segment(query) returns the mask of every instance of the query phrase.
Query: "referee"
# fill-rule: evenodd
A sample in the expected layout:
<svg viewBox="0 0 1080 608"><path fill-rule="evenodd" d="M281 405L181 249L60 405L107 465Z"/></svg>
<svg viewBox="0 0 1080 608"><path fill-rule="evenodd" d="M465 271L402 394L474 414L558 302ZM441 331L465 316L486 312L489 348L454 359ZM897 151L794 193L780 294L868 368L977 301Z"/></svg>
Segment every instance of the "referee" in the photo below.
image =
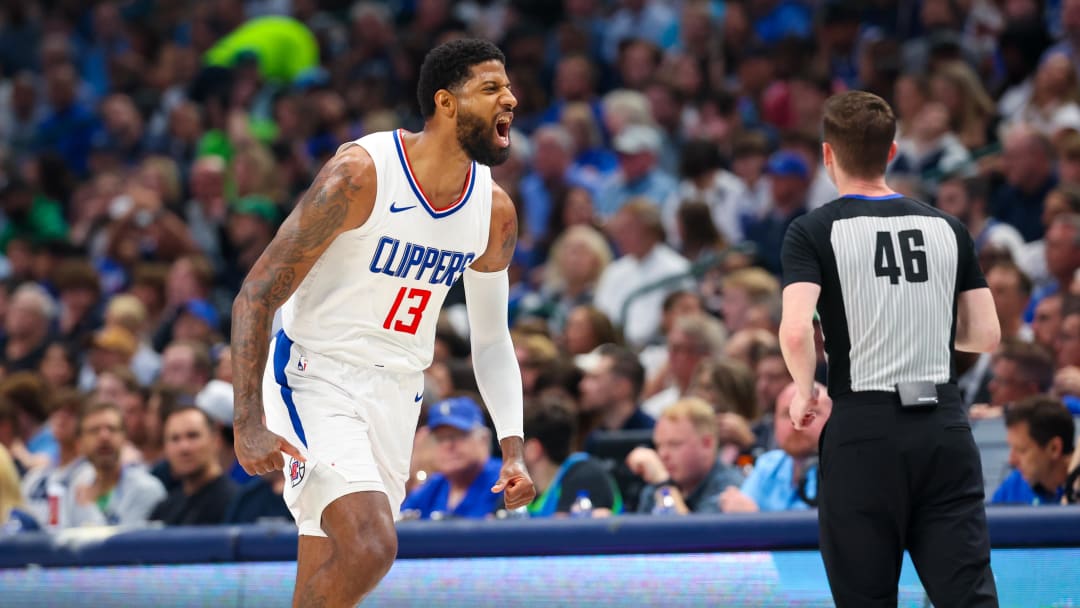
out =
<svg viewBox="0 0 1080 608"><path fill-rule="evenodd" d="M828 356L828 389L834 405L820 442L819 518L821 550L833 596L839 607L896 606L903 551L908 549L931 602L940 607L998 606L991 567L980 460L956 383L953 351L990 352L997 346L1001 335L992 297L979 267L968 230L957 220L929 206L891 191L884 180L885 167L895 154L896 117L884 99L855 90L828 99L823 111L824 165L841 198L793 221L785 237L783 249L783 309L780 338L785 360L798 389L789 411L795 428L805 427L818 413L813 386L815 363L812 318L818 308Z"/></svg>

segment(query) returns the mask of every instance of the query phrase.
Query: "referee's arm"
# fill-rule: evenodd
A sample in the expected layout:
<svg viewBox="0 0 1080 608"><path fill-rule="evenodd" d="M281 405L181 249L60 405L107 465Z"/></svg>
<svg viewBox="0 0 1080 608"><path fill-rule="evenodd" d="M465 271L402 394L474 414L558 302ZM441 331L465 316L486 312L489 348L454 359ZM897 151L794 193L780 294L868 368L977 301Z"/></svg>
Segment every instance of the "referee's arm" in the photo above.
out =
<svg viewBox="0 0 1080 608"><path fill-rule="evenodd" d="M779 340L783 356L789 372L796 386L796 394L790 408L791 419L796 429L800 429L811 421L816 412L816 396L814 392L814 376L816 365L816 354L814 340L813 317L821 290L821 266L810 239L799 221L793 222L785 236L782 251L783 285L782 300L782 316L779 331Z"/></svg>
<svg viewBox="0 0 1080 608"><path fill-rule="evenodd" d="M992 295L979 264L974 242L968 230L954 218L950 222L957 236L959 253L956 292L957 290L954 346L955 350L974 353L991 352L997 348L1001 338L1000 324Z"/></svg>
<svg viewBox="0 0 1080 608"><path fill-rule="evenodd" d="M974 353L992 352L997 348L1001 337L1000 325L992 295L988 287L981 287L960 292L957 303L955 350Z"/></svg>

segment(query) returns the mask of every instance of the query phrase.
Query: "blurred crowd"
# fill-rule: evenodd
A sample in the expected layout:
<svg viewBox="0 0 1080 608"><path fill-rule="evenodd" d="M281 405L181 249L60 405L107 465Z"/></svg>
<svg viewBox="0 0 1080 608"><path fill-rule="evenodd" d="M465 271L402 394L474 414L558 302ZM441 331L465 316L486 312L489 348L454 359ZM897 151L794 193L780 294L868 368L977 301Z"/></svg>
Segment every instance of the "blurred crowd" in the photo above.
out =
<svg viewBox="0 0 1080 608"><path fill-rule="evenodd" d="M769 511L814 508L820 426L796 433L786 418L792 383L778 348L780 247L789 222L837 197L820 159L819 124L822 104L831 93L859 87L889 99L900 121L889 185L958 217L970 228L1007 337L997 353L956 360L993 503L1056 504L1076 500L1075 417L1080 409L1080 0L359 0L6 0L0 4L0 520L3 530L161 522L170 525L287 519L280 472L250 479L237 465L231 448L232 392L228 341L232 300L244 276L322 163L344 142L378 130L423 128L414 94L422 56L436 44L458 37L480 35L501 45L517 100L510 160L493 173L519 207L520 242L511 269L511 320L526 396L526 462L540 495L524 512L507 512L489 489L498 472L497 447L472 375L463 292L452 291L440 323L403 516L425 518ZM820 381L826 366L819 338Z"/></svg>

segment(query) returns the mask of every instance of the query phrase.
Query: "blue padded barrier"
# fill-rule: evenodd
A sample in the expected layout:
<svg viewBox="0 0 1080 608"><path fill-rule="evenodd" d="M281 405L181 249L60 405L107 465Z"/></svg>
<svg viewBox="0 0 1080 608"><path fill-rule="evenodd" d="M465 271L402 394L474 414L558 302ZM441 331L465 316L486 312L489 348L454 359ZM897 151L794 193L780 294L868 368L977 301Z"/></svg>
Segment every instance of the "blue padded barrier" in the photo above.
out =
<svg viewBox="0 0 1080 608"><path fill-rule="evenodd" d="M816 515L810 511L772 514L734 515L702 515L685 517L629 516L595 520L545 519L505 521L479 521L405 522L399 525L399 557L403 559L446 557L484 557L541 555L598 555L660 553L697 553L817 549L818 536ZM46 567L281 561L296 559L296 529L290 524L245 526L121 529L83 529L52 533L25 533L0 539L0 568L21 568L31 564ZM1080 507L993 507L988 509L991 540L994 548L1045 547L1080 547Z"/></svg>

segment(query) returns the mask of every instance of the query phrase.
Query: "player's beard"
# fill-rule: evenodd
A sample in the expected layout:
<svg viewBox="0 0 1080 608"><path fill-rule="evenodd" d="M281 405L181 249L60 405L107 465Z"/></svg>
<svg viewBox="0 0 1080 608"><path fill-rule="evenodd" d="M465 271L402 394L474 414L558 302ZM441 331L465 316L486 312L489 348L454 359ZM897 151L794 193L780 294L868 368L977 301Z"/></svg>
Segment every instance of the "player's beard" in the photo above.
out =
<svg viewBox="0 0 1080 608"><path fill-rule="evenodd" d="M495 128L493 124L485 121L480 116L462 111L458 116L456 131L458 142L468 157L478 163L491 167L500 165L510 158L510 147L502 148L495 144Z"/></svg>

